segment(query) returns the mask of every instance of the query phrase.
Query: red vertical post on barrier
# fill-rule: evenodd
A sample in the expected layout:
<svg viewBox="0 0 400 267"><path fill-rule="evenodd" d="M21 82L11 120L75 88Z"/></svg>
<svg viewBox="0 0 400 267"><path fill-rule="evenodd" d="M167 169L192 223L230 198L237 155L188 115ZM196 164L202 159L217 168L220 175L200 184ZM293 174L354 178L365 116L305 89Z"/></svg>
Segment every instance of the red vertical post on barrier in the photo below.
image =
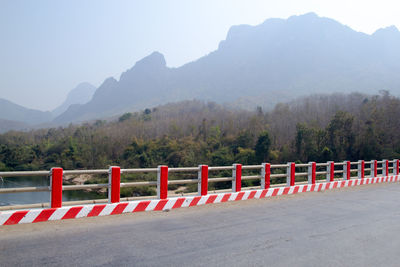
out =
<svg viewBox="0 0 400 267"><path fill-rule="evenodd" d="M334 163L333 161L329 161L328 163L327 161L327 181L330 182L334 181Z"/></svg>
<svg viewBox="0 0 400 267"><path fill-rule="evenodd" d="M371 163L371 176L376 177L377 177L377 160L372 160Z"/></svg>
<svg viewBox="0 0 400 267"><path fill-rule="evenodd" d="M294 186L295 184L295 163L291 163L291 167L290 180L290 186Z"/></svg>
<svg viewBox="0 0 400 267"><path fill-rule="evenodd" d="M351 165L350 161L345 161L344 164L345 162L344 169L344 179L346 180L350 180L351 176Z"/></svg>
<svg viewBox="0 0 400 267"><path fill-rule="evenodd" d="M384 176L388 176L389 174L389 161L387 160L383 160L383 164L382 165L384 166L382 166L384 170L385 173Z"/></svg>
<svg viewBox="0 0 400 267"><path fill-rule="evenodd" d="M208 165L199 165L198 180L199 180L198 187L198 193L203 196L208 194Z"/></svg>
<svg viewBox="0 0 400 267"><path fill-rule="evenodd" d="M266 189L270 188L270 178L271 172L270 168L271 164L269 163L264 163L262 164L261 181L261 187L262 189Z"/></svg>
<svg viewBox="0 0 400 267"><path fill-rule="evenodd" d="M50 207L53 208L60 208L62 205L62 193L63 173L63 169L61 168L52 168L51 171L50 183L51 193Z"/></svg>
<svg viewBox="0 0 400 267"><path fill-rule="evenodd" d="M294 162L290 162L288 163L287 172L287 187L296 185L295 184L295 164Z"/></svg>
<svg viewBox="0 0 400 267"><path fill-rule="evenodd" d="M397 158L395 161L394 159L394 173L395 175L399 175L399 174L400 168L399 170L400 165L399 167L400 162Z"/></svg>
<svg viewBox="0 0 400 267"><path fill-rule="evenodd" d="M166 199L168 196L168 166L158 166L157 175L157 195L158 199Z"/></svg>
<svg viewBox="0 0 400 267"><path fill-rule="evenodd" d="M234 164L233 167L233 179L232 188L233 192L240 192L241 190L241 185L242 169L242 165L240 164Z"/></svg>
<svg viewBox="0 0 400 267"><path fill-rule="evenodd" d="M316 162L309 162L308 171L308 183L311 184L315 184L316 178Z"/></svg>
<svg viewBox="0 0 400 267"><path fill-rule="evenodd" d="M363 160L359 160L358 163L358 178L361 179L365 178L365 161Z"/></svg>
<svg viewBox="0 0 400 267"><path fill-rule="evenodd" d="M389 162L390 161L386 160L386 165L385 163L386 170L386 174L388 177L389 173Z"/></svg>
<svg viewBox="0 0 400 267"><path fill-rule="evenodd" d="M109 179L108 198L108 203L119 203L120 201L120 184L121 174L120 167L116 166L112 166L110 167L109 168Z"/></svg>

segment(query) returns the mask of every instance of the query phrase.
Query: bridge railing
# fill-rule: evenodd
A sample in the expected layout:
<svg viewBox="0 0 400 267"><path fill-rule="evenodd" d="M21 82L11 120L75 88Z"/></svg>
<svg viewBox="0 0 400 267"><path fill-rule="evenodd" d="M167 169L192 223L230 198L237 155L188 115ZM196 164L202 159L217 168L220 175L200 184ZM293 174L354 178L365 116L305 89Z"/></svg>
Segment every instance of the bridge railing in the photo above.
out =
<svg viewBox="0 0 400 267"><path fill-rule="evenodd" d="M198 190L193 194L208 195L209 183L226 182L232 182L232 192L242 191L242 180L259 180L261 189L267 189L271 187L285 186L289 187L298 184L313 184L326 181L330 182L337 180L360 179L371 177L394 175L399 175L399 160L395 160L367 161L361 160L354 162L347 161L319 163L313 162L297 164L293 162L285 164L275 164L265 163L258 165L248 165L234 164L230 166L214 166L200 165L196 167L176 167L170 168L164 165L153 168L122 169L117 166L112 166L107 169L85 170L64 170L60 168L53 168L49 171L20 171L0 172L0 177L43 176L49 177L51 186L0 188L0 194L13 193L50 191L50 203L31 204L14 206L4 206L0 209L13 209L43 207L59 208L63 205L73 205L95 203L115 203L137 199L154 198L154 196L120 198L120 189L126 187L156 186L158 199L168 199L168 185L178 185L198 184ZM104 189L108 190L108 198L99 200L69 201L62 203L62 191L79 190ZM101 175L108 175L108 183L97 184L63 185L64 175L82 175L80 174ZM121 182L121 174L131 174L133 173L153 173L157 175L157 180L149 181ZM168 179L169 173L197 173L197 179ZM209 176L210 173L214 174L223 171L232 171L232 175L228 177ZM243 175L248 169L253 175ZM286 179L285 185L278 182ZM220 192L228 190L215 190L212 192Z"/></svg>

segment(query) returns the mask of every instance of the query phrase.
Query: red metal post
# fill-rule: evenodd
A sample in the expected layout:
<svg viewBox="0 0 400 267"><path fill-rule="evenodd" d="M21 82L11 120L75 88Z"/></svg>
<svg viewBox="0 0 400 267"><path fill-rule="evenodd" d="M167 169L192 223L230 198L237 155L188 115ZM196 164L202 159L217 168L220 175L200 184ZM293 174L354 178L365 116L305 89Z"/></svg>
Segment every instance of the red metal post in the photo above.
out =
<svg viewBox="0 0 400 267"><path fill-rule="evenodd" d="M316 178L316 162L309 162L308 171L308 183L311 184L315 184Z"/></svg>
<svg viewBox="0 0 400 267"><path fill-rule="evenodd" d="M63 169L61 168L52 168L51 171L50 183L51 193L51 199L50 204L51 208L60 208L62 205L62 191L63 173Z"/></svg>
<svg viewBox="0 0 400 267"><path fill-rule="evenodd" d="M388 176L389 174L389 161L387 160L383 160L383 167L385 172L384 176Z"/></svg>
<svg viewBox="0 0 400 267"><path fill-rule="evenodd" d="M351 163L350 161L346 161L344 167L345 167L345 171L344 169L346 176L346 178L344 179L349 180L350 180L351 176Z"/></svg>
<svg viewBox="0 0 400 267"><path fill-rule="evenodd" d="M295 184L295 164L294 162L290 162L289 164L288 162L287 173L287 184L288 188L290 186L294 186Z"/></svg>
<svg viewBox="0 0 400 267"><path fill-rule="evenodd" d="M365 178L365 171L364 173L365 167L365 161L363 160L359 160L358 163L358 178L362 179Z"/></svg>
<svg viewBox="0 0 400 267"><path fill-rule="evenodd" d="M327 181L330 182L334 181L334 162L332 161L327 162L328 165L327 166Z"/></svg>
<svg viewBox="0 0 400 267"><path fill-rule="evenodd" d="M377 177L377 160L372 160L371 163L371 174L374 176L372 177Z"/></svg>
<svg viewBox="0 0 400 267"><path fill-rule="evenodd" d="M386 174L388 177L389 173L389 162L387 159L385 164L386 170Z"/></svg>
<svg viewBox="0 0 400 267"><path fill-rule="evenodd" d="M208 194L208 166L206 165L199 165L198 180L199 180L198 189L198 193L203 196Z"/></svg>
<svg viewBox="0 0 400 267"><path fill-rule="evenodd" d="M111 203L119 203L120 201L120 184L121 174L120 167L116 166L111 166L109 169L109 179L108 198L108 202Z"/></svg>
<svg viewBox="0 0 400 267"><path fill-rule="evenodd" d="M233 167L233 184L232 188L233 192L240 192L241 190L241 185L242 169L242 165L240 164L234 164Z"/></svg>
<svg viewBox="0 0 400 267"><path fill-rule="evenodd" d="M159 199L166 199L168 195L168 166L158 166L157 177L157 195Z"/></svg>
<svg viewBox="0 0 400 267"><path fill-rule="evenodd" d="M269 163L263 163L262 166L262 170L261 177L262 175L261 182L261 187L262 189L266 189L270 188L270 178L271 172L270 168L271 164Z"/></svg>
<svg viewBox="0 0 400 267"><path fill-rule="evenodd" d="M394 159L394 173L395 175L399 175L399 166L400 162L397 158L395 161Z"/></svg>

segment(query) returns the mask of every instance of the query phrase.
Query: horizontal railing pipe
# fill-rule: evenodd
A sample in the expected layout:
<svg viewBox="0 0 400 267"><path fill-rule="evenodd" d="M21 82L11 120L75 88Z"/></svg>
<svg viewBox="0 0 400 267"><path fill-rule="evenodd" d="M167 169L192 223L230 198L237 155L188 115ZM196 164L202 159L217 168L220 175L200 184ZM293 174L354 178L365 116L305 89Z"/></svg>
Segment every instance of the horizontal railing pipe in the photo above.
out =
<svg viewBox="0 0 400 267"><path fill-rule="evenodd" d="M208 169L209 171L213 171L228 170L233 170L233 166L219 166L215 167L209 167Z"/></svg>
<svg viewBox="0 0 400 267"><path fill-rule="evenodd" d="M334 162L334 166L342 166L346 164L343 162Z"/></svg>
<svg viewBox="0 0 400 267"><path fill-rule="evenodd" d="M32 176L50 176L50 171L13 171L5 172L0 172L0 177L15 177Z"/></svg>
<svg viewBox="0 0 400 267"><path fill-rule="evenodd" d="M172 172L196 172L198 171L198 167L181 167L177 168L170 168L167 170L171 173Z"/></svg>
<svg viewBox="0 0 400 267"><path fill-rule="evenodd" d="M270 177L273 178L280 178L285 177L288 175L284 174L271 174Z"/></svg>
<svg viewBox="0 0 400 267"><path fill-rule="evenodd" d="M249 180L256 179L260 179L263 177L260 175L255 175L251 176L242 176L242 180Z"/></svg>
<svg viewBox="0 0 400 267"><path fill-rule="evenodd" d="M63 191L79 190L83 190L96 189L108 188L108 184L85 184L83 185L63 185L62 188Z"/></svg>
<svg viewBox="0 0 400 267"><path fill-rule="evenodd" d="M270 168L272 169L275 168L286 168L287 166L287 164L271 164Z"/></svg>
<svg viewBox="0 0 400 267"><path fill-rule="evenodd" d="M296 168L304 167L308 167L310 165L308 163L304 163L298 164L296 162Z"/></svg>
<svg viewBox="0 0 400 267"><path fill-rule="evenodd" d="M198 179L183 179L181 180L170 180L169 179L168 184L196 184L198 183Z"/></svg>
<svg viewBox="0 0 400 267"><path fill-rule="evenodd" d="M121 173L140 173L153 172L157 172L157 168L142 168L140 169L121 169Z"/></svg>
<svg viewBox="0 0 400 267"><path fill-rule="evenodd" d="M257 169L257 170L262 168L264 166L260 165L243 165L242 168L242 170L252 170Z"/></svg>
<svg viewBox="0 0 400 267"><path fill-rule="evenodd" d="M108 174L109 169L99 169L95 170L64 170L63 173L65 175L73 175L90 174Z"/></svg>
<svg viewBox="0 0 400 267"><path fill-rule="evenodd" d="M50 188L47 186L43 187L30 187L12 188L0 188L0 194L13 193L33 192L43 192L50 191Z"/></svg>
<svg viewBox="0 0 400 267"><path fill-rule="evenodd" d="M142 181L140 182L125 182L121 183L120 187L127 187L144 186L155 186L157 185L157 181Z"/></svg>
<svg viewBox="0 0 400 267"><path fill-rule="evenodd" d="M217 177L213 178L209 178L208 180L209 184L211 182L220 182L229 181L233 181L233 178L231 177Z"/></svg>

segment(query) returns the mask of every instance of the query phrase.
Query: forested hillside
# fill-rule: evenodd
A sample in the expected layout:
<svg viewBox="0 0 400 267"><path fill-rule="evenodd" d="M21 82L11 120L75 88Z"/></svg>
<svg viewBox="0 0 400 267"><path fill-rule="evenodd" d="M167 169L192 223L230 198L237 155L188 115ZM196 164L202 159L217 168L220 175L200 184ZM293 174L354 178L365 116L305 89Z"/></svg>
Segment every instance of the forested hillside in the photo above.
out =
<svg viewBox="0 0 400 267"><path fill-rule="evenodd" d="M383 92L379 95L371 96L356 94L315 95L284 104L279 104L270 112L263 112L261 108L256 108L253 112L229 109L211 102L187 101L165 105L135 113L127 113L112 122L98 121L92 124L62 128L42 129L29 132L10 132L0 136L0 170L29 170L48 169L57 165L66 169L89 168L105 168L109 165L119 165L125 168L144 167L153 167L163 163L172 166L195 166L199 164L220 165L228 165L236 162L246 164L258 164L262 162L315 161L396 158L400 158L400 133L398 129L400 122L400 99Z"/></svg>

